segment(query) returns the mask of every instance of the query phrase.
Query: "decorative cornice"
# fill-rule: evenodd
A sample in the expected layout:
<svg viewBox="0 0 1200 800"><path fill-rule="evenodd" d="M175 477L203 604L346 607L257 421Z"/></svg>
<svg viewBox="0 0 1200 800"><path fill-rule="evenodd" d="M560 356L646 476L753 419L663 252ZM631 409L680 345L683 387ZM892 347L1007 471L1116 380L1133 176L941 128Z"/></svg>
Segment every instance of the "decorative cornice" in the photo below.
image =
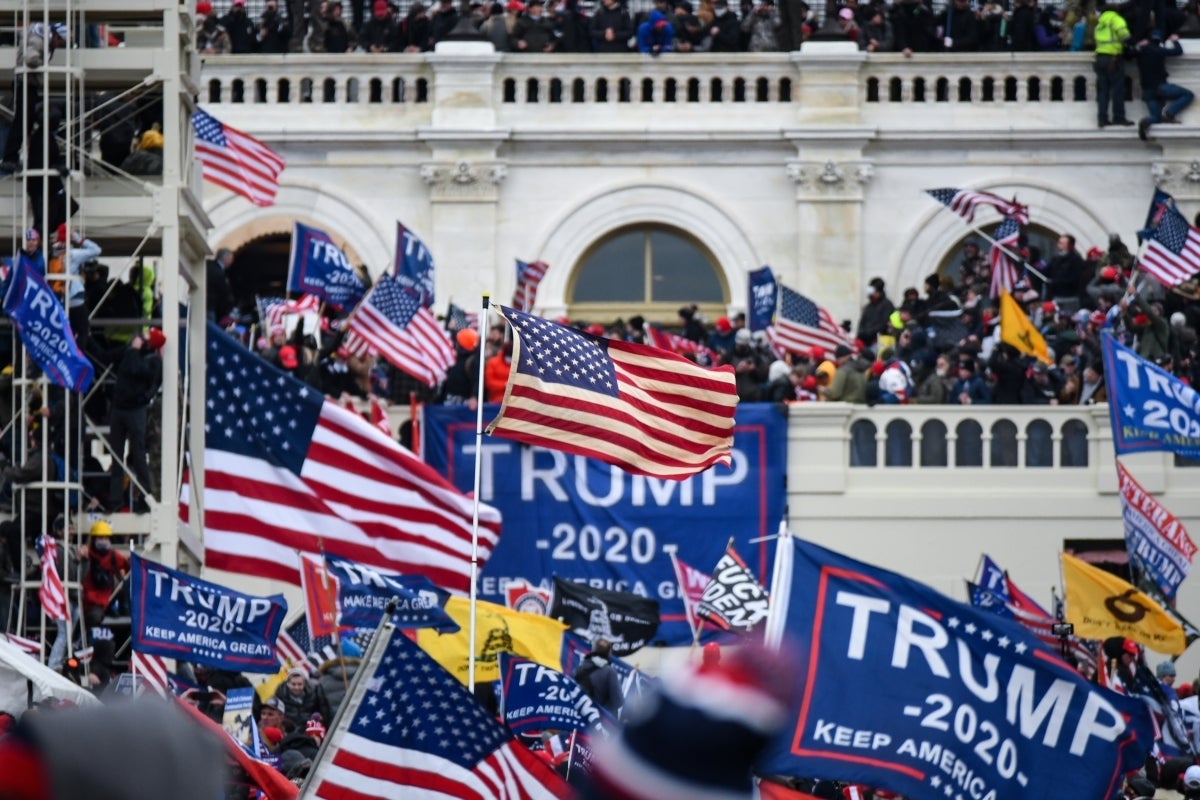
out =
<svg viewBox="0 0 1200 800"><path fill-rule="evenodd" d="M869 183L874 175L874 163L863 161L850 161L838 162L832 159L821 161L789 161L786 165L787 174L790 180L799 187L811 191L842 194L859 193L862 187Z"/></svg>
<svg viewBox="0 0 1200 800"><path fill-rule="evenodd" d="M1151 175L1157 187L1172 187L1185 192L1193 192L1200 191L1200 159L1192 159L1188 161L1157 160L1151 163Z"/></svg>
<svg viewBox="0 0 1200 800"><path fill-rule="evenodd" d="M496 202L498 198L498 186L507 176L507 165L502 162L485 162L477 165L465 159L455 162L427 162L420 166L420 178L430 187L433 201L472 202Z"/></svg>

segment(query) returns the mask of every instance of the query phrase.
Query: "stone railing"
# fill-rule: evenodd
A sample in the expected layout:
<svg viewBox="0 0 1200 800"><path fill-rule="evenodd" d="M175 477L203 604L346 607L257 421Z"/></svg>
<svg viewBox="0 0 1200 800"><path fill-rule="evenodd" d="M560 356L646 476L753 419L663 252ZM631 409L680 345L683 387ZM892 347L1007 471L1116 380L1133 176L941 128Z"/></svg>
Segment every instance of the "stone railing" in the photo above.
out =
<svg viewBox="0 0 1200 800"><path fill-rule="evenodd" d="M400 126L463 128L492 129L571 130L583 125L597 130L635 128L720 131L775 130L782 134L820 125L859 131L864 127L940 136L948 129L985 135L1030 133L1049 138L1095 131L1094 80L1089 53L1029 53L936 54L907 59L899 54L864 54L848 43L811 43L798 53L670 54L657 58L635 55L521 55L493 53L487 44L451 43L433 54L240 56L209 57L204 61L199 99L202 105L227 107L234 120L268 133L276 120L282 129L337 129L337 117L311 117L310 108L335 105L351 115L340 120L349 130L397 129L396 112L405 116ZM1200 58L1173 59L1172 76L1181 83L1200 82ZM263 119L242 107L277 106L283 114ZM1132 74L1130 102L1138 102Z"/></svg>
<svg viewBox="0 0 1200 800"><path fill-rule="evenodd" d="M741 54L670 54L654 59L638 55L494 55L493 104L545 105L802 104L819 98L805 98L803 86L817 72L852 78L859 104L905 104L1080 103L1093 101L1091 53L1029 53L934 54L906 59L899 54L864 54L843 43L820 43L795 53ZM437 101L432 80L438 69L453 67L454 57L437 54L238 56L207 57L203 66L202 103L296 104L301 103L396 105ZM1172 63L1172 73L1185 85L1199 62L1186 57Z"/></svg>
<svg viewBox="0 0 1200 800"><path fill-rule="evenodd" d="M991 484L1042 490L1051 485L1059 489L1108 494L1115 491L1114 454L1107 406L855 406L833 403L790 406L789 473L799 475L794 484L798 492L840 492L885 481L888 486L929 488L931 479L940 488L961 488ZM1174 481L1179 486L1196 481L1188 463L1165 453L1138 454L1139 477L1153 492Z"/></svg>

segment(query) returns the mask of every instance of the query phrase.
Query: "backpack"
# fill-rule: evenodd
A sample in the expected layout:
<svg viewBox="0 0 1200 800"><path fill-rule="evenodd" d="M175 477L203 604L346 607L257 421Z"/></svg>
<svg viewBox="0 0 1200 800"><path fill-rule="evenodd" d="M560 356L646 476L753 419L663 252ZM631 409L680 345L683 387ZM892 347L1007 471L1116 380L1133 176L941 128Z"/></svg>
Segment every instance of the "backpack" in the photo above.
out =
<svg viewBox="0 0 1200 800"><path fill-rule="evenodd" d="M591 679L592 674L600 668L589 658L584 660L584 662L573 672L572 677L589 697L594 697L594 689Z"/></svg>

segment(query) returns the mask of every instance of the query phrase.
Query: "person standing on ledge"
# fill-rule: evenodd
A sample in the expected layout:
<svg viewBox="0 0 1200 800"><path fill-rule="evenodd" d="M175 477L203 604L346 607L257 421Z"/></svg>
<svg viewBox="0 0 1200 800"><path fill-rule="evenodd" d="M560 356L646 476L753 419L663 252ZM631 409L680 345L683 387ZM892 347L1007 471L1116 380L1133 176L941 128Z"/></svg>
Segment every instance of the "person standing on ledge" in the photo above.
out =
<svg viewBox="0 0 1200 800"><path fill-rule="evenodd" d="M1113 125L1130 126L1135 124L1126 118L1125 105L1125 69L1123 61L1124 46L1130 35L1126 21L1111 3L1101 2L1098 6L1102 11L1096 25L1094 36L1095 42L1095 52L1094 69L1097 79L1098 126L1103 128ZM1112 112L1109 117L1110 99Z"/></svg>

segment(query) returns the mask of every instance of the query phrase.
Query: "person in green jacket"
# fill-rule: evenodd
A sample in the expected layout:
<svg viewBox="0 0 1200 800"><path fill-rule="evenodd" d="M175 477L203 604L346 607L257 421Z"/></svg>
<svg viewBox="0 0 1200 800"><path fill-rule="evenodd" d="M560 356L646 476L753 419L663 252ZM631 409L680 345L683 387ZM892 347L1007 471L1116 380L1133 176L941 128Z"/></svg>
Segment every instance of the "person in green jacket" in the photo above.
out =
<svg viewBox="0 0 1200 800"><path fill-rule="evenodd" d="M1098 124L1101 129L1111 125L1131 126L1135 123L1126 118L1125 105L1125 69L1123 55L1125 44L1130 35L1128 24L1112 4L1102 2L1098 7L1102 10L1094 31L1095 49L1094 69L1097 79ZM1112 113L1110 118L1109 111L1110 100Z"/></svg>
<svg viewBox="0 0 1200 800"><path fill-rule="evenodd" d="M837 366L837 370L829 387L819 389L824 400L834 402L838 401L859 404L866 403L866 377L855 361L852 350L847 345L839 345L835 352L834 360Z"/></svg>
<svg viewBox="0 0 1200 800"><path fill-rule="evenodd" d="M1138 355L1150 361L1154 362L1171 352L1169 323L1158 311L1155 304L1151 304L1135 293L1127 293L1128 302L1124 304L1128 323L1138 339L1136 347Z"/></svg>

